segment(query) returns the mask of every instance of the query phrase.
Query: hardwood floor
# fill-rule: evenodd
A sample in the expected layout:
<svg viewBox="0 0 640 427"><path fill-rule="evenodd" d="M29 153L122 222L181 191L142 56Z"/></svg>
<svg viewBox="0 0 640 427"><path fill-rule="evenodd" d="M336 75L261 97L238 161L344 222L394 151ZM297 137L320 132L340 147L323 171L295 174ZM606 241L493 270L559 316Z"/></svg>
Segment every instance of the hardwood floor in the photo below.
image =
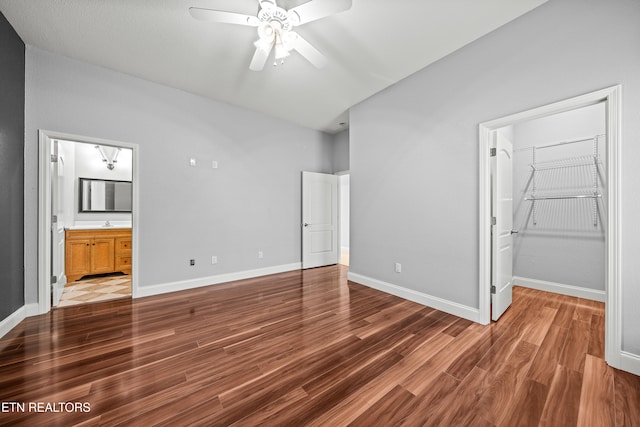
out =
<svg viewBox="0 0 640 427"><path fill-rule="evenodd" d="M546 426L640 426L640 377L609 368L603 360L603 304L516 287L512 306L499 322L483 326L347 281L345 267L335 266L271 276L135 300L126 299L57 309L46 315L26 319L0 341L0 425L91 425L322 426L491 426L539 425ZM85 411L65 412L76 405Z"/></svg>

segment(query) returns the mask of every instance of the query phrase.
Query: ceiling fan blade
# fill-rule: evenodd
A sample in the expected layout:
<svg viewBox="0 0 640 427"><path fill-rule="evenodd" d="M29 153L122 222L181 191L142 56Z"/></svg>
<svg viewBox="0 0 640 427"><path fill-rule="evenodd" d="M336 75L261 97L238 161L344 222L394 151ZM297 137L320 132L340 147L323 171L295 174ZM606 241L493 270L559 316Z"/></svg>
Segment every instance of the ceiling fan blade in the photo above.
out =
<svg viewBox="0 0 640 427"><path fill-rule="evenodd" d="M249 67L253 71L261 71L264 67L272 49L273 45L269 45L265 50L262 46L257 46Z"/></svg>
<svg viewBox="0 0 640 427"><path fill-rule="evenodd" d="M189 11L192 17L199 20L233 24L251 26L256 28L259 24L259 19L255 16L248 15L216 10L193 7L189 7Z"/></svg>
<svg viewBox="0 0 640 427"><path fill-rule="evenodd" d="M312 0L299 6L293 8L288 11L289 16L295 23L295 25L299 25L303 24L326 17L330 15L345 11L351 8L352 4L352 0Z"/></svg>
<svg viewBox="0 0 640 427"><path fill-rule="evenodd" d="M298 34L292 31L290 33L292 37L288 42L290 46L317 68L322 68L327 64L327 60L325 56L321 53L307 41Z"/></svg>

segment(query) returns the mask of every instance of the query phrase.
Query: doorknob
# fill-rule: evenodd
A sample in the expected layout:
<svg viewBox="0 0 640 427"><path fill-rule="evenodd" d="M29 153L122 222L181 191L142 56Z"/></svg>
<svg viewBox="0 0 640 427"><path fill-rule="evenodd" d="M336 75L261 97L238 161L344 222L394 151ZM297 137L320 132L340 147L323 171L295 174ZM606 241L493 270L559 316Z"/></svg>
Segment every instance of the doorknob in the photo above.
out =
<svg viewBox="0 0 640 427"><path fill-rule="evenodd" d="M305 227L306 227L310 226L310 224L305 222L303 225Z"/></svg>
<svg viewBox="0 0 640 427"><path fill-rule="evenodd" d="M512 230L511 229L510 234L518 234L518 230Z"/></svg>

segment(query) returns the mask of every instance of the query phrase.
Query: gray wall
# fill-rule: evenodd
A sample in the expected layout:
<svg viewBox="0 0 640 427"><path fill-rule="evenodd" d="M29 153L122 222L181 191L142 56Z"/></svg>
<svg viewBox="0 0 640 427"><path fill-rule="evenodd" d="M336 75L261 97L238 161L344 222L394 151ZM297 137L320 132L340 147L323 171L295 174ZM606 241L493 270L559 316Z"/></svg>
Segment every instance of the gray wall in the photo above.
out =
<svg viewBox="0 0 640 427"><path fill-rule="evenodd" d="M348 129L333 135L333 172L341 172L349 170L349 131Z"/></svg>
<svg viewBox="0 0 640 427"><path fill-rule="evenodd" d="M0 299L0 322L24 305L24 278L23 267L24 223L23 219L24 169L24 124L25 84L24 74L25 66L25 45L2 14L0 12L0 57L2 61L0 68L0 243L0 291L3 295Z"/></svg>
<svg viewBox="0 0 640 427"><path fill-rule="evenodd" d="M332 136L297 126L248 111L39 50L28 46L26 58L25 217L26 300L31 303L37 301L37 130L41 129L139 144L140 209L139 286L143 287L227 273L300 262L301 170L332 173ZM189 157L197 158L197 167L189 167ZM211 265L211 255L218 255L219 264ZM211 169L212 160L218 161L219 169ZM264 251L264 259L257 259L257 250ZM196 266L189 267L189 258L196 258Z"/></svg>
<svg viewBox="0 0 640 427"><path fill-rule="evenodd" d="M545 4L352 108L350 116L351 215L358 220L351 223L351 271L475 308L479 306L478 283L478 124L483 122L618 84L623 84L622 139L622 251L623 349L640 355L640 311L636 309L640 294L640 227L633 226L640 216L640 170L637 165L640 153L640 5L637 0L551 0ZM402 274L393 273L393 262L402 262Z"/></svg>
<svg viewBox="0 0 640 427"><path fill-rule="evenodd" d="M605 290L605 234L604 199L556 199L535 202L535 215L533 202L524 199L532 194L534 181L537 195L554 195L583 194L593 191L594 177L594 166L583 162L581 166L557 167L563 165L581 163L562 159L579 159L584 160L594 152L593 141L584 141L571 144L539 148L561 142L594 137L605 134L605 104L601 104L542 118L515 125L513 142L514 226L520 232L513 235L513 274L520 277L603 291ZM596 174L598 193L605 194L605 139L598 137L599 166ZM535 174L532 170L533 154L532 147L536 147L536 164L541 167ZM594 226L593 214L595 207L598 216Z"/></svg>

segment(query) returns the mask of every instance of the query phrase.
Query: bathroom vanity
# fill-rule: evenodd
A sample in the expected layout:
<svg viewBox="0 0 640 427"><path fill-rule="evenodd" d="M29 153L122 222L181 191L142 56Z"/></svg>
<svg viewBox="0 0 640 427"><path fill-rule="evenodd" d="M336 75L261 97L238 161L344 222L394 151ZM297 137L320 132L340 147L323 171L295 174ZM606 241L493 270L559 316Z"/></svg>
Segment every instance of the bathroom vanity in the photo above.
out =
<svg viewBox="0 0 640 427"><path fill-rule="evenodd" d="M121 272L127 274L131 274L132 265L131 261L132 245L131 228L94 228L90 229L66 229L65 234L65 271L68 282L76 281L87 275Z"/></svg>

